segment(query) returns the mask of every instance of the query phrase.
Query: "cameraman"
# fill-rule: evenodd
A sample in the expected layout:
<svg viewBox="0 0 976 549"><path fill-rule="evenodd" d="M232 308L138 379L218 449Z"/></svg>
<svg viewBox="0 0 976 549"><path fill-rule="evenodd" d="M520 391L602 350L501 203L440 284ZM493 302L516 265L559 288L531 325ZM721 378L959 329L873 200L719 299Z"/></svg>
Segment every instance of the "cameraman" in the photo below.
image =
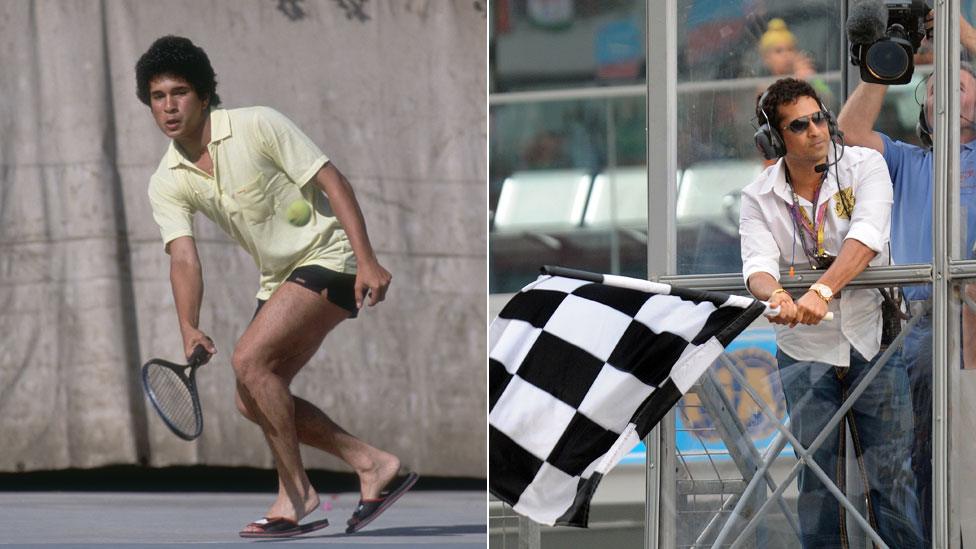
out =
<svg viewBox="0 0 976 549"><path fill-rule="evenodd" d="M881 339L881 295L875 290L842 289L869 265L886 265L892 195L890 179L881 156L867 148L833 146L834 122L813 88L806 82L787 77L774 83L757 101L756 117L763 126L757 133L757 144L767 157L782 157L742 191L740 222L743 274L751 294L781 308L775 319L778 368L791 421L790 428L804 447L810 445L878 357ZM812 454L815 462L838 487L845 488L846 430L849 426L869 498L868 519L889 547L910 548L921 546L910 459L912 421L908 378L904 369L884 367L851 409L847 416ZM799 476L798 514L804 549L848 547L846 516L839 502L805 466ZM779 284L780 271L795 265L824 269L825 273L796 300ZM835 321L821 323L829 309L835 314Z"/></svg>
<svg viewBox="0 0 976 549"><path fill-rule="evenodd" d="M929 121L933 120L933 101L934 79L930 78L926 84L926 98L920 110L918 130L925 147L894 140L873 129L880 112L887 89L886 85L861 82L847 101L838 118L840 128L844 133L847 143L874 149L882 154L892 179L894 199L891 230L891 254L896 264L930 263L932 259L932 220L933 154L931 148L931 128ZM904 287L903 292L913 312L923 316L905 339L904 344L892 357L893 365L908 369L912 387L912 403L915 419L915 440L912 453L912 464L917 480L917 497L920 505L926 543L931 541L932 499L931 489L932 477L931 451L932 431L932 391L931 288L927 286ZM976 233L976 124L976 75L970 63L963 62L960 74L960 200L965 208L966 230L966 250L972 250ZM963 46L971 53L976 52L976 29L963 19L960 23L960 35ZM963 307L963 333L970 333L976 324L970 307ZM964 355L968 358L967 348L972 346L971 338L964 338Z"/></svg>

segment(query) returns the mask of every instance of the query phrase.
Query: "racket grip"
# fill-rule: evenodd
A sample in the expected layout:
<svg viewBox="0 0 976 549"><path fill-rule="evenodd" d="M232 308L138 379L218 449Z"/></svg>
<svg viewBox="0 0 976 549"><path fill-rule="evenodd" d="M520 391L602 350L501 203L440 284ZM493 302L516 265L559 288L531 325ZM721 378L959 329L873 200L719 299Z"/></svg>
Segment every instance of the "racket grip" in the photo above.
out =
<svg viewBox="0 0 976 549"><path fill-rule="evenodd" d="M210 355L204 346L198 344L194 349L194 350L189 359L189 365L194 366L200 365L206 362Z"/></svg>

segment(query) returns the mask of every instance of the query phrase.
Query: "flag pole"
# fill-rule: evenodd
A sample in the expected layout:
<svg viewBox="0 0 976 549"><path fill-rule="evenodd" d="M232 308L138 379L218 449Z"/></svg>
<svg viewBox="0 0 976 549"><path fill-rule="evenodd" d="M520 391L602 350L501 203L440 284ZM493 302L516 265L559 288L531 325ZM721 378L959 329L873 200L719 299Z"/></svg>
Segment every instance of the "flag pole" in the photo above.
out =
<svg viewBox="0 0 976 549"><path fill-rule="evenodd" d="M635 278L616 275L604 274L564 267L551 265L545 265L540 268L541 274L576 279L618 287L659 294L670 294L671 286L667 284L657 283ZM777 316L779 312L779 307L771 307L768 302L761 301L766 307L765 316ZM834 317L833 312L828 311L823 320L832 321Z"/></svg>

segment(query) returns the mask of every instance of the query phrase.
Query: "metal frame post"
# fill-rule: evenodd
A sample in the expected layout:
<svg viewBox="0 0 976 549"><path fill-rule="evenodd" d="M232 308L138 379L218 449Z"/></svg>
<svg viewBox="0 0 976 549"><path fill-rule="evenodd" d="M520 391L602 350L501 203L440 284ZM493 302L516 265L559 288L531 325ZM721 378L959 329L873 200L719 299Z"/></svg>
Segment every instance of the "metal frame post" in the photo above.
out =
<svg viewBox="0 0 976 549"><path fill-rule="evenodd" d="M647 131L648 201L648 237L647 241L648 279L656 280L663 275L674 274L676 270L676 206L677 128L677 0L664 0L654 9L647 9L647 18L645 52L647 79L647 128L656 128L654 132ZM647 448L645 522L645 549L672 548L676 539L675 530L674 488L675 484L674 427L674 415L672 410L658 425L644 441Z"/></svg>
<svg viewBox="0 0 976 549"><path fill-rule="evenodd" d="M949 242L954 233L953 226L956 220L950 204L958 193L960 127L959 129L959 3L952 0L938 0L934 8L943 16L935 18L934 55L939 62L935 64L933 155L933 225L932 230L933 270L932 294L933 300L933 365L932 378L933 427L933 469L932 490L933 498L932 541L935 548L949 548L948 427L948 371L950 354L948 320L951 307L949 291L950 264L953 251L959 249L958 242Z"/></svg>

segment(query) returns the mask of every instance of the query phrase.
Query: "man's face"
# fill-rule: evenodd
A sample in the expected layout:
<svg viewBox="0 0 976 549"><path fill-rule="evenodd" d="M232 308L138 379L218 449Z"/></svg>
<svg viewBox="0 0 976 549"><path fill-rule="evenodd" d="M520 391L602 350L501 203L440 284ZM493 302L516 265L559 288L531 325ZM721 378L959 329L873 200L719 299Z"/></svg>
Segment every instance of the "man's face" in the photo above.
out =
<svg viewBox="0 0 976 549"><path fill-rule="evenodd" d="M962 69L960 73L960 136L962 142L968 142L976 139L976 78L968 70ZM930 128L934 128L934 89L935 85L934 78L930 78L927 85L925 108L926 108L926 119L929 123Z"/></svg>
<svg viewBox="0 0 976 549"><path fill-rule="evenodd" d="M197 134L206 120L209 100L201 100L190 83L178 76L163 74L151 80L149 85L150 107L157 125L166 136L178 141L191 138Z"/></svg>
<svg viewBox="0 0 976 549"><path fill-rule="evenodd" d="M787 153L786 158L810 162L816 162L823 161L827 155L830 139L826 118L820 118L820 122L815 122L821 112L820 104L813 97L801 96L795 102L783 104L778 107L780 127L778 129L783 138Z"/></svg>

